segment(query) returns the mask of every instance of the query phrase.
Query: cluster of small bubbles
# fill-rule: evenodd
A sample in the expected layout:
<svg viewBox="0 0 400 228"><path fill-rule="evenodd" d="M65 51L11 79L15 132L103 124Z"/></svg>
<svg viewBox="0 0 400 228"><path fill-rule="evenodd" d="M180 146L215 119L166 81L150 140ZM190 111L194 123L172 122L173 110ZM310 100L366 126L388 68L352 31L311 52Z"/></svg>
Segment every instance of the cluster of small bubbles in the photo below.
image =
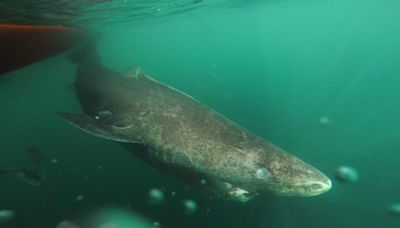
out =
<svg viewBox="0 0 400 228"><path fill-rule="evenodd" d="M319 124L323 126L329 125L330 123L331 122L329 117L320 117L318 120Z"/></svg>
<svg viewBox="0 0 400 228"><path fill-rule="evenodd" d="M8 221L14 218L15 214L15 212L11 210L7 209L5 210L0 210L0 223L3 223Z"/></svg>
<svg viewBox="0 0 400 228"><path fill-rule="evenodd" d="M192 214L196 213L197 209L197 204L194 200L188 199L186 200L185 200L183 204L184 204L184 210L186 214Z"/></svg>
<svg viewBox="0 0 400 228"><path fill-rule="evenodd" d="M149 195L149 200L150 204L154 204L153 205L162 203L164 199L164 194L161 190L156 188L152 188L151 190L150 188Z"/></svg>
<svg viewBox="0 0 400 228"><path fill-rule="evenodd" d="M255 174L257 179L264 179L270 176L270 174L266 168L262 167L263 168L260 168L256 170L256 174Z"/></svg>
<svg viewBox="0 0 400 228"><path fill-rule="evenodd" d="M400 203L396 203L398 204L393 204L388 207L387 210L388 213L393 216L397 216L400 217Z"/></svg>
<svg viewBox="0 0 400 228"><path fill-rule="evenodd" d="M79 202L83 200L84 198L84 196L82 195L78 195L74 200L75 202Z"/></svg>
<svg viewBox="0 0 400 228"><path fill-rule="evenodd" d="M348 166L342 166L338 168L335 175L338 180L344 182L357 182L359 178L359 175L356 169L352 167Z"/></svg>
<svg viewBox="0 0 400 228"><path fill-rule="evenodd" d="M53 164L55 164L59 162L59 160L55 158L53 158L50 162Z"/></svg>

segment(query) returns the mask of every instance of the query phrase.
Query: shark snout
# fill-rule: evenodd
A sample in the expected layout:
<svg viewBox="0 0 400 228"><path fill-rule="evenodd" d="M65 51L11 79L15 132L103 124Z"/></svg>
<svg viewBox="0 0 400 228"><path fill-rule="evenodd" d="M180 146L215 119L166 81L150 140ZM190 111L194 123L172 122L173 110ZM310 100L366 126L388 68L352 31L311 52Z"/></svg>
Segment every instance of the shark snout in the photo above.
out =
<svg viewBox="0 0 400 228"><path fill-rule="evenodd" d="M330 179L326 177L322 180L317 180L308 182L305 186L306 191L305 191L307 196L313 196L321 194L330 190L332 186L332 183Z"/></svg>

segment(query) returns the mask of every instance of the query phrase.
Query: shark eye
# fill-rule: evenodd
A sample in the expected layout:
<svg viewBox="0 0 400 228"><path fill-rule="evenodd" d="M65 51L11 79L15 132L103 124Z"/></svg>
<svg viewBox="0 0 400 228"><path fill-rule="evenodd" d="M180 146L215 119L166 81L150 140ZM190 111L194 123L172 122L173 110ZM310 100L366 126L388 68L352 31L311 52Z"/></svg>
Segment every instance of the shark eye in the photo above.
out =
<svg viewBox="0 0 400 228"><path fill-rule="evenodd" d="M270 175L269 171L266 168L262 167L263 168L258 168L256 171L255 175L257 179L265 179L269 177Z"/></svg>

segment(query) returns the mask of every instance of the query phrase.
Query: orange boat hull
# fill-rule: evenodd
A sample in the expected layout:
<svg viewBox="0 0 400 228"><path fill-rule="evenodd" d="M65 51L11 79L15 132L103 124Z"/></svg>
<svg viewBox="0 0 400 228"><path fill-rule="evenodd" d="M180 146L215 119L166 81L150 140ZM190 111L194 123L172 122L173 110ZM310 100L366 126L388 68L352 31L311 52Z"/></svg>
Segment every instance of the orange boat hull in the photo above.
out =
<svg viewBox="0 0 400 228"><path fill-rule="evenodd" d="M64 51L78 44L84 38L84 34L79 30L58 26L40 26L0 24L0 75L7 73L44 59L56 54Z"/></svg>

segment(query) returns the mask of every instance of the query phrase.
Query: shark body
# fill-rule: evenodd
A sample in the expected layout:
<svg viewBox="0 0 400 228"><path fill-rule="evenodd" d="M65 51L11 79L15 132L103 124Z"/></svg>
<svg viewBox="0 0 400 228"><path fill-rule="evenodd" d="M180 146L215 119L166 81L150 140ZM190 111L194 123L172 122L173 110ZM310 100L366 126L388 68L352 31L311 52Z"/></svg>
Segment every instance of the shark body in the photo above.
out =
<svg viewBox="0 0 400 228"><path fill-rule="evenodd" d="M133 151L139 150L130 148L138 146L142 148L142 152L136 152L142 159L164 172L191 183L198 183L203 182L204 185L225 198L246 202L254 196L260 194L268 194L306 196L312 196L328 191L331 187L331 181L322 173L315 168L264 139L245 129L190 96L151 78L136 67L123 74L114 71L102 65L96 60L87 61L90 56L86 52L85 61L79 63L75 85L75 91L84 113L80 115L65 113L59 113L68 121L79 128L93 135L121 143L124 147Z"/></svg>

